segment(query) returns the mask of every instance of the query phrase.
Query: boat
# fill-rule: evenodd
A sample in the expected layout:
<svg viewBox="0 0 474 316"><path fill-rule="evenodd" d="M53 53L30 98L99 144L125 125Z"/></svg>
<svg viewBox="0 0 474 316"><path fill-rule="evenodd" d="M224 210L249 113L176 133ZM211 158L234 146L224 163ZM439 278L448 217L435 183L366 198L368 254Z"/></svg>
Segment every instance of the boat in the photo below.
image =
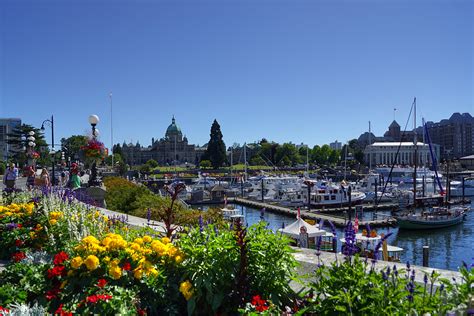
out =
<svg viewBox="0 0 474 316"><path fill-rule="evenodd" d="M355 238L355 242L361 256L366 256L369 258L374 258L374 253L376 249L377 245L384 236L377 234L375 230L371 230L369 237L367 233L364 229L362 233L356 233ZM392 245L388 245L385 240L379 250L382 254L381 258L386 261L396 262L400 262L400 255L405 249ZM345 245L345 238L341 238L340 241Z"/></svg>
<svg viewBox="0 0 474 316"><path fill-rule="evenodd" d="M311 205L315 207L334 206L348 205L349 203L353 204L357 204L361 203L366 198L366 194L362 192L349 190L349 187L343 183L339 186L329 181L316 182L313 188L313 192L311 192Z"/></svg>
<svg viewBox="0 0 474 316"><path fill-rule="evenodd" d="M451 184L450 192L450 196L455 197L462 197L463 195L463 186L462 181L451 181L450 186ZM474 196L474 179L466 179L464 182L464 196L466 197L470 197Z"/></svg>
<svg viewBox="0 0 474 316"><path fill-rule="evenodd" d="M402 215L396 215L394 216L398 224L400 229L433 229L447 227L459 224L463 221L467 214L469 207L463 206L457 206L455 207L432 207L427 210L422 211L418 213L414 212L413 211Z"/></svg>

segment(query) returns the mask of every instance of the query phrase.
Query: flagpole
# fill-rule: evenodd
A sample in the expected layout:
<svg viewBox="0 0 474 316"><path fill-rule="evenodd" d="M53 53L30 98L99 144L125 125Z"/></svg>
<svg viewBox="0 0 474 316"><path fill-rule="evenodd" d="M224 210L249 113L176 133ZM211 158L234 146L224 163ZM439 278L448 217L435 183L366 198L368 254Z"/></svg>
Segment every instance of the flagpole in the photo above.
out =
<svg viewBox="0 0 474 316"><path fill-rule="evenodd" d="M111 124L111 152L112 156L111 161L112 171L114 168L114 161L113 144L113 105L112 96L112 92L109 93L110 102L110 106Z"/></svg>

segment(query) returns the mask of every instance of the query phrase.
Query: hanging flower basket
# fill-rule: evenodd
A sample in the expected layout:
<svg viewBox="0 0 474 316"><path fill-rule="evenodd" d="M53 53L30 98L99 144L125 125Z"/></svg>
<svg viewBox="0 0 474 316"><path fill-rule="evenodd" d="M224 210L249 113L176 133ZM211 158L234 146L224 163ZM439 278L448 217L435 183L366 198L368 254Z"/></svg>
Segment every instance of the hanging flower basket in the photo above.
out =
<svg viewBox="0 0 474 316"><path fill-rule="evenodd" d="M99 141L92 139L90 140L89 140L86 146L81 146L80 157L85 161L97 161L101 160L105 158L107 153L106 149L103 143Z"/></svg>

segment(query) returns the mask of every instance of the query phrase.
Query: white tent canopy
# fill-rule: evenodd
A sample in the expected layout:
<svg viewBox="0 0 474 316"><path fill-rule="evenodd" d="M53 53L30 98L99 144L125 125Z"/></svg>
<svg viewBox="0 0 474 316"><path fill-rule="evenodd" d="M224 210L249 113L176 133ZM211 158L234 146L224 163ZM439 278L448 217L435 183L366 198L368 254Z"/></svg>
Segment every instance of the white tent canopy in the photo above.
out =
<svg viewBox="0 0 474 316"><path fill-rule="evenodd" d="M306 222L302 219L298 218L295 222L287 226L288 227L278 229L278 231L293 238L298 238L300 235L300 228L304 226L310 238L324 235L327 231L321 230L317 227Z"/></svg>

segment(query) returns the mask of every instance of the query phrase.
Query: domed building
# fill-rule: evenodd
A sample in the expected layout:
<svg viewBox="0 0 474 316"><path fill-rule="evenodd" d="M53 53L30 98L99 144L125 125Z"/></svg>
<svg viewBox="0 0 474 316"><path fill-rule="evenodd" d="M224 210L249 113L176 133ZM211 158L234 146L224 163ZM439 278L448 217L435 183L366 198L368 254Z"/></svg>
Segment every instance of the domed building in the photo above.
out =
<svg viewBox="0 0 474 316"><path fill-rule="evenodd" d="M188 144L188 139L183 134L173 115L171 123L166 130L165 136L157 141L153 137L151 146L145 147L140 146L138 142L136 145L130 144L128 145L124 143L122 146L122 151L126 162L131 165L137 165L146 163L148 160L153 159L157 161L160 165L170 165L187 163L196 164L199 162L201 156L204 152L204 150L196 145Z"/></svg>

